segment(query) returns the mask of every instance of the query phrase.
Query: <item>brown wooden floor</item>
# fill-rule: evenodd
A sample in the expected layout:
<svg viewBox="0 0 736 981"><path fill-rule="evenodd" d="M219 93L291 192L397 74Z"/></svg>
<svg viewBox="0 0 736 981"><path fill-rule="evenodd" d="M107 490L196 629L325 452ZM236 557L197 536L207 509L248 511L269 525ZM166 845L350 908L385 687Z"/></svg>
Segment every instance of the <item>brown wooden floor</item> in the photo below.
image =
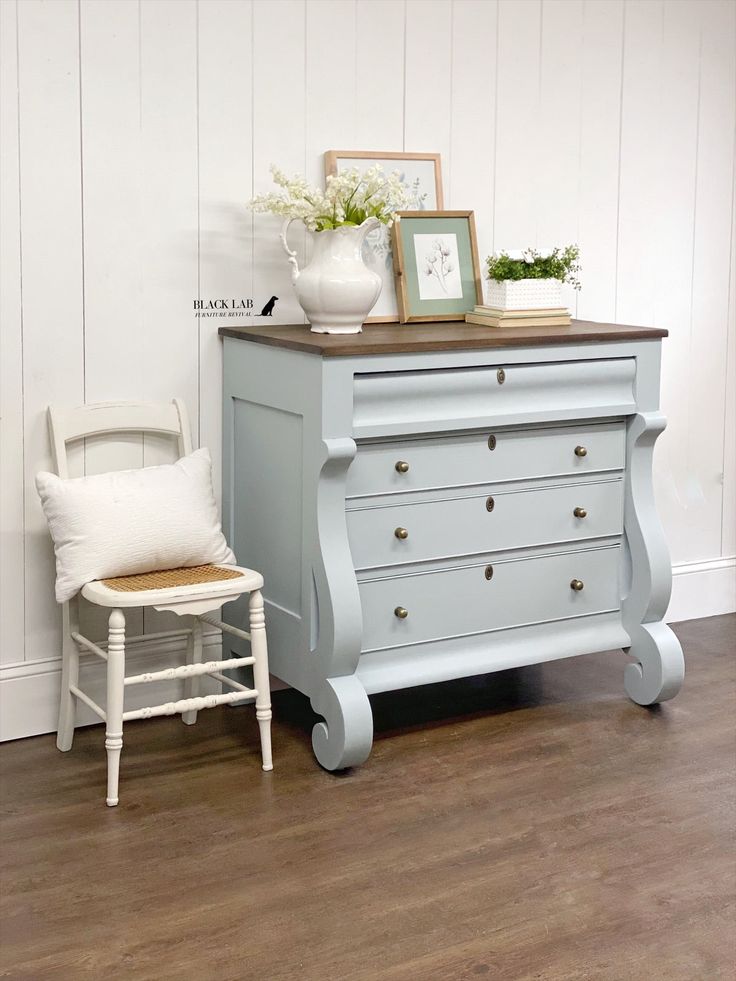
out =
<svg viewBox="0 0 736 981"><path fill-rule="evenodd" d="M79 730L71 753L58 754L51 735L2 746L2 940L0 977L64 981L134 979L305 981L433 981L437 979L585 979L693 981L736 978L734 829L736 616L689 622L675 627L685 646L689 673L680 697L658 709L644 710L625 699L622 686L623 654L599 655L375 698L378 735L368 764L343 776L319 770L309 750L310 715L303 698L289 691L275 695L275 772L261 772L254 712L246 709L206 711L195 728L170 718L127 725L119 808L104 807L104 741L101 728Z"/></svg>

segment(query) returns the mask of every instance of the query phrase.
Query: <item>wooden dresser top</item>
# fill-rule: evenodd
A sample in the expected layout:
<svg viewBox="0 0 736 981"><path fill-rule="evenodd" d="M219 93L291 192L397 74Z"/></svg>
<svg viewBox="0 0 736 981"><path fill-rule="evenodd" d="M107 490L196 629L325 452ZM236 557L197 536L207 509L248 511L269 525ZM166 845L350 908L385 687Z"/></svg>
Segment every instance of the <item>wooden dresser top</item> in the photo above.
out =
<svg viewBox="0 0 736 981"><path fill-rule="evenodd" d="M661 329L573 320L569 327L507 327L493 328L461 322L441 322L406 324L366 324L359 335L332 335L313 333L307 325L265 326L252 327L224 326L219 329L219 335L251 342L295 350L324 357L343 357L382 354L481 349L525 346L625 341L643 339L657 339L667 336L668 331Z"/></svg>

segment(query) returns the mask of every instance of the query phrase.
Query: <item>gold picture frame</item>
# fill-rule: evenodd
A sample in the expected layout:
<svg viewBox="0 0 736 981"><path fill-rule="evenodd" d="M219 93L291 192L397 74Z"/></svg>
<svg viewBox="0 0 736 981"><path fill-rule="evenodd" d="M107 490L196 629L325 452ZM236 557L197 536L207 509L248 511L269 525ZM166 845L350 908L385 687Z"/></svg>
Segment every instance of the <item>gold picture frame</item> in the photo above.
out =
<svg viewBox="0 0 736 981"><path fill-rule="evenodd" d="M387 173L400 168L399 164L404 163L412 183L418 181L417 196L424 191L424 197L430 197L429 204L431 210L443 209L444 202L440 153L428 152L424 153L364 150L329 150L324 153L325 177L336 175L340 170L355 167L364 169L381 162ZM373 255L374 269L382 278L383 287L372 316L367 317L366 323L400 323L400 316L395 288L390 231L384 227L369 235L367 245Z"/></svg>
<svg viewBox="0 0 736 981"><path fill-rule="evenodd" d="M461 210L407 211L398 213L392 231L393 260L400 320L404 323L443 321L464 321L465 314L483 301L481 273L473 211ZM420 257L417 236L422 238L423 251ZM432 239L432 244L424 243L424 239Z"/></svg>

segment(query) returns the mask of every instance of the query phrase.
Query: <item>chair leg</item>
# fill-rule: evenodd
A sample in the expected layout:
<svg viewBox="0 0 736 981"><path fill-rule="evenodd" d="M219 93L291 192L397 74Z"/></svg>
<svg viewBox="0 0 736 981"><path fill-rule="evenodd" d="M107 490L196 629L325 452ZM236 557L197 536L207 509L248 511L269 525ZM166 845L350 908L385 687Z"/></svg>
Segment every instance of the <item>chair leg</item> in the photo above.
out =
<svg viewBox="0 0 736 981"><path fill-rule="evenodd" d="M256 714L260 731L263 770L273 770L271 744L271 717L270 686L263 598L260 590L250 593L249 606L249 614L251 641L251 653L254 659L253 669L255 686L258 692L256 703Z"/></svg>
<svg viewBox="0 0 736 981"><path fill-rule="evenodd" d="M107 754L107 806L114 806L118 804L119 765L123 741L124 684L125 664L125 618L121 609L113 609L110 614L109 621L107 672L106 736L105 743Z"/></svg>
<svg viewBox="0 0 736 981"><path fill-rule="evenodd" d="M201 664L203 653L203 647L202 624L198 617L194 617L192 629L187 642L187 664ZM200 676L186 678L184 688L184 697L188 699L199 696L200 690ZM196 723L198 713L195 709L182 713L182 721L187 725L192 725Z"/></svg>
<svg viewBox="0 0 736 981"><path fill-rule="evenodd" d="M76 716L76 698L70 690L70 686L78 687L79 675L79 648L70 633L78 631L78 598L76 597L63 606L62 670L59 714L57 732L57 748L63 752L70 751L73 742Z"/></svg>

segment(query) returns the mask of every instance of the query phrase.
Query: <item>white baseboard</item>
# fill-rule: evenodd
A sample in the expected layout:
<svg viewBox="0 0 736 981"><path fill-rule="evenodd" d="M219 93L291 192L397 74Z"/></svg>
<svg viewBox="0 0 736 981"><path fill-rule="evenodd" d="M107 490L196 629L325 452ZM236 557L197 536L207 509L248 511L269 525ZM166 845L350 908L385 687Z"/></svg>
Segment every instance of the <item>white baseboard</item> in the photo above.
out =
<svg viewBox="0 0 736 981"><path fill-rule="evenodd" d="M671 600L666 615L667 622L676 622L736 612L736 555L702 562L683 563L673 566L673 580Z"/></svg>
<svg viewBox="0 0 736 981"><path fill-rule="evenodd" d="M6 665L0 668L0 742L56 731L61 673L60 657ZM126 643L126 667L135 666L135 670L126 673L137 673L181 665L185 660L186 635L179 631L155 639L133 638ZM183 681L167 681L135 686L126 689L126 710L176 700L183 697ZM95 655L81 655L80 660L80 688L99 704L105 705L105 664ZM222 642L219 631L204 634L204 660L218 660ZM100 720L89 708L79 703L77 720L79 726L99 724ZM203 675L201 693L220 693L222 685Z"/></svg>
<svg viewBox="0 0 736 981"><path fill-rule="evenodd" d="M56 731L61 667L59 657L0 666L0 742ZM736 556L703 562L681 564L673 567L673 585L671 601L666 616L668 623L736 612ZM172 633L151 641L144 638L130 640L126 652L127 665L136 665L136 673L161 667L164 660L167 667L184 663L185 639L183 633ZM126 708L136 708L144 705L175 700L182 697L182 682L162 682L131 688L126 696ZM81 688L99 703L104 705L105 667L96 657L90 655L81 659ZM218 659L220 651L220 634L216 631L205 635L205 659ZM98 724L100 720L83 705L79 706L78 725ZM203 692L220 690L219 684L204 676ZM273 678L273 689L286 687Z"/></svg>

